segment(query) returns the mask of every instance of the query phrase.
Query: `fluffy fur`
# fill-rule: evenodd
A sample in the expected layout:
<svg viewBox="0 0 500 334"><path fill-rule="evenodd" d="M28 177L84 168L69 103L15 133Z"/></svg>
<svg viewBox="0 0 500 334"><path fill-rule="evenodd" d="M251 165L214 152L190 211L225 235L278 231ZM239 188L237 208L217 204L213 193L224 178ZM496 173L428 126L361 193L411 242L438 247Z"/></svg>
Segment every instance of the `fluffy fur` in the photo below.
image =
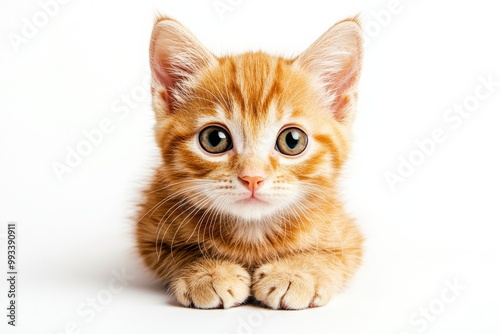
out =
<svg viewBox="0 0 500 334"><path fill-rule="evenodd" d="M345 212L337 194L336 182L349 152L351 139L350 130L354 115L361 62L362 47L360 26L356 18L338 22L296 59L287 59L258 52L217 58L200 44L190 32L175 20L163 17L156 20L151 39L150 56L153 79L152 87L153 103L156 119L155 136L163 161L145 192L136 229L138 249L145 263L161 280L182 305L203 308L233 307L245 302L251 294L265 306L276 309L300 309L325 305L345 284L359 265L362 253L362 238L352 219ZM223 126L232 138L234 148L222 154L210 155L200 147L198 136L201 130L211 124ZM290 126L300 127L308 136L306 151L290 158L276 150L276 140L281 130ZM259 176L261 181L254 194L241 178Z"/></svg>

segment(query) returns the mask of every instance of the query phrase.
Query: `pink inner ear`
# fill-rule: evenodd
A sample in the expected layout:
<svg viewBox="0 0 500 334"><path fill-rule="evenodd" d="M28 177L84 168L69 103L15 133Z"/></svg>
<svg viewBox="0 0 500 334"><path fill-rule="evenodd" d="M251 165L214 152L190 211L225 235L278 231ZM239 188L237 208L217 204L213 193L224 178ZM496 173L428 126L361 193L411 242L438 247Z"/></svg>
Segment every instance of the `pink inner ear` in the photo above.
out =
<svg viewBox="0 0 500 334"><path fill-rule="evenodd" d="M165 103L167 108L170 109L172 105L173 101L172 96L172 90L175 84L174 80L168 73L166 68L162 65L155 59L152 59L151 64L152 72L155 79L159 84L165 88L161 96Z"/></svg>
<svg viewBox="0 0 500 334"><path fill-rule="evenodd" d="M331 92L335 92L336 96L335 100L332 106L332 110L335 118L339 121L344 120L348 113L348 109L351 104L351 98L352 94L355 94L354 87L358 78L360 69L357 61L351 57L343 66L344 70L336 73L332 77L329 83L328 88Z"/></svg>
<svg viewBox="0 0 500 334"><path fill-rule="evenodd" d="M215 62L216 58L198 42L191 33L176 21L168 18L161 18L156 23L152 33L150 48L150 62L155 88L162 94L158 96L165 101L167 111L172 111L178 101L175 100L185 93L183 83L195 75L201 68Z"/></svg>
<svg viewBox="0 0 500 334"><path fill-rule="evenodd" d="M174 85L174 81L173 80L168 74L167 70L160 64L155 60L153 60L152 63L153 74L159 83L166 88L169 88Z"/></svg>
<svg viewBox="0 0 500 334"><path fill-rule="evenodd" d="M186 72L187 68L179 66L175 69L173 67L166 54L159 54L155 52L153 58L151 62L152 71L155 79L161 86L165 88L165 92L162 96L170 112L174 102L174 96L173 92L176 86L180 81L184 79L180 73Z"/></svg>
<svg viewBox="0 0 500 334"><path fill-rule="evenodd" d="M347 115L347 109L350 104L350 99L349 95L341 95L336 98L332 107L335 119L339 121L342 121Z"/></svg>

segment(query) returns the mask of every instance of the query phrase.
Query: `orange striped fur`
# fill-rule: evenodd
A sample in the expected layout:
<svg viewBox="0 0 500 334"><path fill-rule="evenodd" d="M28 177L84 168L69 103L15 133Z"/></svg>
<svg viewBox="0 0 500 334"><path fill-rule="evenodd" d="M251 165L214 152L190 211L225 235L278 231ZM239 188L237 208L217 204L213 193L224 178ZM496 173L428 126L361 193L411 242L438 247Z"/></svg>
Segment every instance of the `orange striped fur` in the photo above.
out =
<svg viewBox="0 0 500 334"><path fill-rule="evenodd" d="M348 156L351 140L350 129L354 115L357 96L356 88L361 66L361 31L356 17L337 23L302 54L293 60L258 52L217 58L203 47L190 32L176 21L163 17L155 23L150 49L153 78L152 91L156 118L155 135L163 161L145 192L136 229L138 248L145 263L167 287L182 305L203 308L231 307L244 303L251 294L265 306L277 309L299 309L324 305L343 287L359 265L362 253L362 238L352 218L346 215L337 194L337 179ZM200 145L199 133L208 125L222 126L232 138L233 148L219 155L207 154ZM277 138L281 130L290 127L300 128L307 136L307 148L297 156L286 156L277 149ZM248 177L260 177L255 188L244 180Z"/></svg>

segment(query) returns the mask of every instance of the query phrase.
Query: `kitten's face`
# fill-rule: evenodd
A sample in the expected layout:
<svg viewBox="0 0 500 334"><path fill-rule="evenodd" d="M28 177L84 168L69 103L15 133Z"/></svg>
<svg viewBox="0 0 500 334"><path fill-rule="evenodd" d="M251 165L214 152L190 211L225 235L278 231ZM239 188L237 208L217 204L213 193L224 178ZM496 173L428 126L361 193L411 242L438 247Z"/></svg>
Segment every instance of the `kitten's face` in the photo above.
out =
<svg viewBox="0 0 500 334"><path fill-rule="evenodd" d="M314 204L314 197L326 198L333 187L333 183L348 151L348 124L356 93L342 94L330 90L333 81L325 83L320 73L315 76L311 62L316 59L300 58L289 60L260 53L250 53L231 57L215 58L194 41L188 44L182 57L176 57L176 50L155 50L153 32L152 63L157 85L153 85L154 105L157 117L157 137L165 163L165 178L171 189L195 208L210 208L212 212L224 213L243 220L267 220L275 215L304 214L308 207ZM169 37L170 46L178 47L179 40L172 41L172 31ZM339 76L345 69L339 66L335 72ZM201 65L195 64L193 60L197 53ZM196 54L185 57L188 50L194 50ZM155 62L154 53L163 52ZM170 56L168 64L161 61Z"/></svg>

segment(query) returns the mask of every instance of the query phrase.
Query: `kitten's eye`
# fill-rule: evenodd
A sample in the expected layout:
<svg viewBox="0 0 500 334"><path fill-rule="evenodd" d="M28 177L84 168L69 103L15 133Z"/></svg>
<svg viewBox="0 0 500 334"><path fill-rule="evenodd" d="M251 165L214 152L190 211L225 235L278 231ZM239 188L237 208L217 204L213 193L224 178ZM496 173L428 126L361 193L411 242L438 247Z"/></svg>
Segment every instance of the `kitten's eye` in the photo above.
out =
<svg viewBox="0 0 500 334"><path fill-rule="evenodd" d="M199 142L202 148L209 153L216 154L222 153L227 151L232 148L232 141L228 131L223 128L219 126L209 126L202 130L199 135Z"/></svg>
<svg viewBox="0 0 500 334"><path fill-rule="evenodd" d="M277 148L282 154L292 156L297 155L303 152L307 146L308 140L307 135L301 130L297 128L292 127L283 130L279 135L277 139L276 146Z"/></svg>

